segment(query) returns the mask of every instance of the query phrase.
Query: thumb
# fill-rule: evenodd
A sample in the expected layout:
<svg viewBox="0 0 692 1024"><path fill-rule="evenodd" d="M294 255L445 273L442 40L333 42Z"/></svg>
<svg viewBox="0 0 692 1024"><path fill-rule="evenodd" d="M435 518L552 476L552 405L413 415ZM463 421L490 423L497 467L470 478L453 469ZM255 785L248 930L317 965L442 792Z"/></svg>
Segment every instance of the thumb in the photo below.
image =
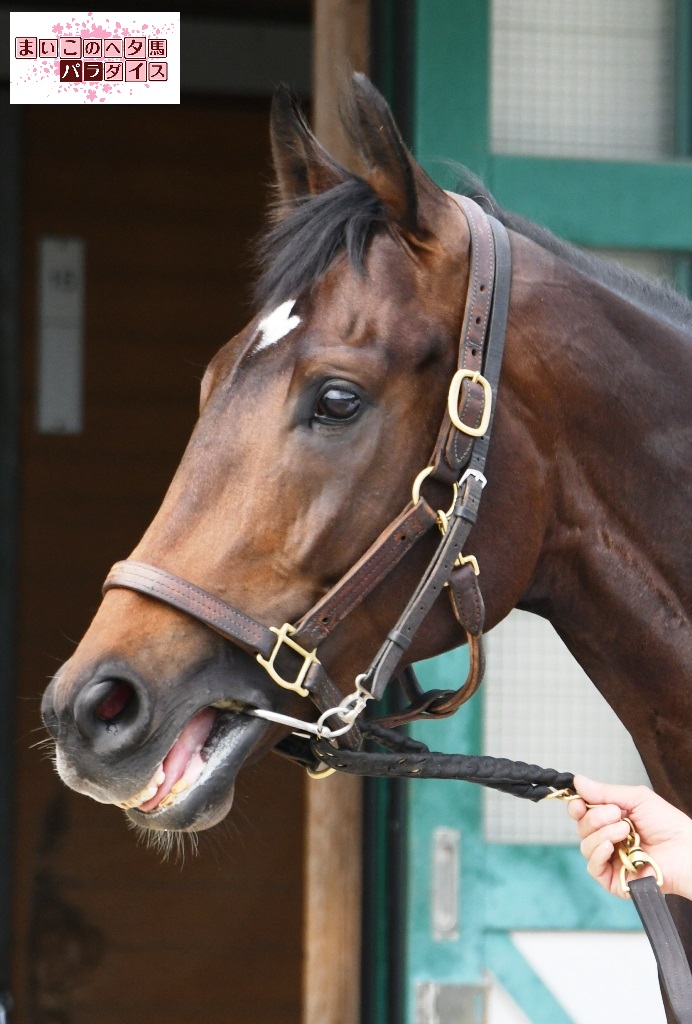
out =
<svg viewBox="0 0 692 1024"><path fill-rule="evenodd" d="M606 784L581 775L576 775L574 781L575 790L588 804L615 804L625 813L632 811L641 800L641 793L639 787Z"/></svg>

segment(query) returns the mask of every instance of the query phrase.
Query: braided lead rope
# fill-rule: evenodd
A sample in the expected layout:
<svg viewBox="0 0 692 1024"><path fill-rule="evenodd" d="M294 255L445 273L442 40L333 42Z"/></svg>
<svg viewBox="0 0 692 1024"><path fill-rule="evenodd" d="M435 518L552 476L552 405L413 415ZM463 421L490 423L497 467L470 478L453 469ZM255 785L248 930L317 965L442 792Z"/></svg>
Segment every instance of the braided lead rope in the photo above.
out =
<svg viewBox="0 0 692 1024"><path fill-rule="evenodd" d="M536 802L546 798L557 789L564 789L573 787L573 774L501 758L460 754L448 754L431 751L425 744L368 721L362 725L363 734L387 749L387 753L336 749L329 741L317 738L311 742L314 757L325 766L325 770L332 769L352 774L374 777L405 777L447 779L472 782Z"/></svg>

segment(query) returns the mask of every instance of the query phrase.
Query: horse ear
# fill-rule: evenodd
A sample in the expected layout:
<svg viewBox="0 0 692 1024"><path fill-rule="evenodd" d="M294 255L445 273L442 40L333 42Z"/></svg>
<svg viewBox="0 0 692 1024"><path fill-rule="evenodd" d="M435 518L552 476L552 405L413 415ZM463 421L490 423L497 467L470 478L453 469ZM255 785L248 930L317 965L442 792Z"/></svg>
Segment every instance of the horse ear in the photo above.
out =
<svg viewBox="0 0 692 1024"><path fill-rule="evenodd" d="M271 109L270 126L271 145L280 205L289 205L301 197L326 191L345 180L347 173L344 168L327 153L311 132L294 98L286 86L279 86L274 95Z"/></svg>
<svg viewBox="0 0 692 1024"><path fill-rule="evenodd" d="M445 194L422 169L405 145L386 101L365 75L355 72L350 102L344 114L345 125L358 147L367 166L364 176L386 206L395 222L406 235L423 238L432 229L435 215L447 206Z"/></svg>

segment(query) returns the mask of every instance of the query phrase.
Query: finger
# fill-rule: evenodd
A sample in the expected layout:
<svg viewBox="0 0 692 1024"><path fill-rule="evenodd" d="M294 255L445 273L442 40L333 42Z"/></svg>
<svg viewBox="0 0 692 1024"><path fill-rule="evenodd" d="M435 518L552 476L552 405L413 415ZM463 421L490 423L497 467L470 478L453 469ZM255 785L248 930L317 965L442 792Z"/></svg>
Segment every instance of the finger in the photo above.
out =
<svg viewBox="0 0 692 1024"><path fill-rule="evenodd" d="M611 804L598 805L588 809L586 814L578 821L577 831L582 840L592 833L606 826L621 822L622 816L621 810L617 805Z"/></svg>
<svg viewBox="0 0 692 1024"><path fill-rule="evenodd" d="M576 821L580 821L586 813L588 808L583 799L572 799L567 803L568 814Z"/></svg>
<svg viewBox="0 0 692 1024"><path fill-rule="evenodd" d="M629 831L628 825L624 821L619 821L615 823L607 825L590 834L581 841L580 850L583 856L588 860L593 856L595 850L596 850L605 843L611 844L611 854L615 845L625 839Z"/></svg>
<svg viewBox="0 0 692 1024"><path fill-rule="evenodd" d="M585 801L590 804L617 804L625 814L632 811L641 801L643 796L649 792L645 787L635 786L612 785L593 780L581 775L576 775L574 781L574 788Z"/></svg>
<svg viewBox="0 0 692 1024"><path fill-rule="evenodd" d="M587 863L587 870L590 876L601 883L604 887L609 888L613 873L612 858L614 854L614 846L609 840L605 840L596 847L592 852Z"/></svg>
<svg viewBox="0 0 692 1024"><path fill-rule="evenodd" d="M590 875L595 878L599 878L603 873L605 869L611 867L611 860L615 852L613 843L609 840L603 840L592 850L588 858L587 869Z"/></svg>

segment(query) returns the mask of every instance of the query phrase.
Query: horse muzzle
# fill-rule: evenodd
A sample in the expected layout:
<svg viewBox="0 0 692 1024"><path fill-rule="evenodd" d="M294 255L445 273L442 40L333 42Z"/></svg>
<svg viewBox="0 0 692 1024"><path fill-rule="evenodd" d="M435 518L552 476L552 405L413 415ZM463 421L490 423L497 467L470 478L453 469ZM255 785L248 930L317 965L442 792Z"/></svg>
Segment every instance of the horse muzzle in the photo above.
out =
<svg viewBox="0 0 692 1024"><path fill-rule="evenodd" d="M128 665L112 660L71 679L71 662L66 663L46 691L42 705L43 720L56 744L56 767L65 784L102 803L112 803L126 811L131 820L142 827L158 830L193 831L210 827L222 819L232 807L235 777L243 764L260 756L276 742L281 732L267 722L244 713L244 708L269 707L266 695L252 681L253 674L260 675L243 652L230 652L227 656L204 665L190 677L168 684L159 692Z"/></svg>

